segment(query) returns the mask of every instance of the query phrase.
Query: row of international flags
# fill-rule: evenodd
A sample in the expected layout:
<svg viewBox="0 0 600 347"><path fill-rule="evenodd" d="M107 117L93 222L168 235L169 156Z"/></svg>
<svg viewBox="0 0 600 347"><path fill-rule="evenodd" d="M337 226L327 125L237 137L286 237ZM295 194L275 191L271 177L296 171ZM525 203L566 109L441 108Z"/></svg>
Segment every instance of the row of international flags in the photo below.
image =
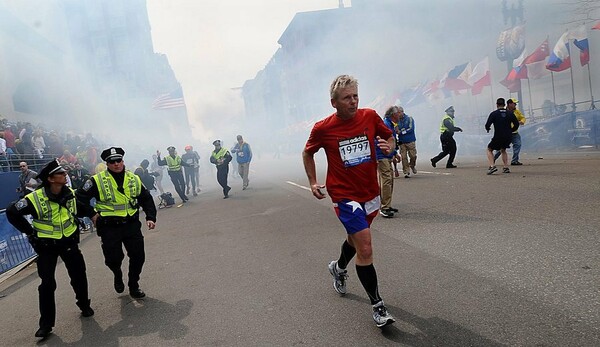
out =
<svg viewBox="0 0 600 347"><path fill-rule="evenodd" d="M469 89L472 95L479 95L486 86L491 86L491 75L489 65L489 59L487 56L473 67L470 62L458 65L443 75L441 79L420 83L413 87L384 96L378 97L367 106L376 109L384 108L392 104L400 104L406 107L415 106L424 102L435 102L450 97L453 93L457 95L467 93ZM581 66L588 65L590 60L589 47L586 26L582 25L575 29L565 31L557 41L552 51L549 50L549 42L548 38L537 47L533 53L526 55L524 49L520 56L513 61L513 67L500 83L507 88L509 92L516 92L521 90L521 79L538 79L548 75L552 72L560 72L572 67L570 46L571 40L575 47L579 49ZM590 30L600 30L600 21L593 26Z"/></svg>

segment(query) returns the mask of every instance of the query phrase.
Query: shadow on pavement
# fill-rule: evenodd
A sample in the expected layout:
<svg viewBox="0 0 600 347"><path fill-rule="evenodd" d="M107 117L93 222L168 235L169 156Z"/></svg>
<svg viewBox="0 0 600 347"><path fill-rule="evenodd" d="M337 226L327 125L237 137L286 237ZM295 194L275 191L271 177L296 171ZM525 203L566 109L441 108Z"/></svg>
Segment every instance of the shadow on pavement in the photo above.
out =
<svg viewBox="0 0 600 347"><path fill-rule="evenodd" d="M396 319L395 323L381 329L382 336L393 342L409 346L419 347L438 346L483 346L498 347L504 345L488 339L474 332L452 322L435 317L425 319L397 307L386 304L387 309ZM354 294L346 294L344 298L363 303L366 305L370 304L369 300Z"/></svg>
<svg viewBox="0 0 600 347"><path fill-rule="evenodd" d="M80 340L72 343L67 343L61 340L60 336L53 334L46 339L38 342L37 346L120 346L123 342L119 338L128 337L143 336L157 333L160 340L171 341L182 338L187 334L189 329L180 321L190 314L193 304L192 300L179 300L175 305L147 297L140 300L134 300L127 296L122 296L121 320L104 330L93 317L81 319L81 326L82 336ZM161 343L157 341L158 345L171 345L174 343Z"/></svg>

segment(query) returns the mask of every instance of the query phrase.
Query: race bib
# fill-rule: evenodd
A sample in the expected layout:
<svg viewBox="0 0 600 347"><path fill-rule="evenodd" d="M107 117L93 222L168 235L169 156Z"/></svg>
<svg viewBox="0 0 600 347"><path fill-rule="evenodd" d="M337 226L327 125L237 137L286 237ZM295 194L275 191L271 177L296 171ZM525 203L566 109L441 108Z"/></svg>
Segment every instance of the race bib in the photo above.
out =
<svg viewBox="0 0 600 347"><path fill-rule="evenodd" d="M340 156L345 167L352 167L371 160L371 153L369 141L367 135L360 135L355 137L347 139L340 140L338 143Z"/></svg>

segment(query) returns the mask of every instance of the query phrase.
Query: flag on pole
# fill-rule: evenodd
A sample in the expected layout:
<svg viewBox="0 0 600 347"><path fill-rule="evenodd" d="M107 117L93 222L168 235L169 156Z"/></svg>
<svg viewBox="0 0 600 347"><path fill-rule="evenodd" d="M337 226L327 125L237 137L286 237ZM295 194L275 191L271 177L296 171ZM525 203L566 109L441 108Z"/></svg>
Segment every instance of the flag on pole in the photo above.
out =
<svg viewBox="0 0 600 347"><path fill-rule="evenodd" d="M571 37L574 41L574 45L580 50L580 59L581 67L589 63L590 56L589 53L589 47L586 28L584 24L579 27L571 32Z"/></svg>
<svg viewBox="0 0 600 347"><path fill-rule="evenodd" d="M550 54L546 68L552 71L559 72L571 68L570 52L569 45L569 33L567 30L559 39L556 44L554 48Z"/></svg>
<svg viewBox="0 0 600 347"><path fill-rule="evenodd" d="M535 51L524 59L523 64L527 65L528 73L528 77L531 79L538 79L545 76L549 75L549 71L545 67L546 63L546 59L549 55L549 50L548 39L546 39Z"/></svg>
<svg viewBox="0 0 600 347"><path fill-rule="evenodd" d="M446 75L440 80L435 80L428 85L425 89L423 93L427 98L431 102L433 102L450 97L451 95L443 86L443 82L446 78Z"/></svg>
<svg viewBox="0 0 600 347"><path fill-rule="evenodd" d="M443 85L446 90L454 91L463 90L471 88L471 87L468 83L469 76L471 73L471 66L470 62L469 62L456 66L447 73L447 77Z"/></svg>
<svg viewBox="0 0 600 347"><path fill-rule="evenodd" d="M509 91L511 93L517 92L521 91L521 79L517 79L509 80L507 75L507 77L503 80L499 82L499 83L506 87Z"/></svg>
<svg viewBox="0 0 600 347"><path fill-rule="evenodd" d="M182 91L180 87L175 90L169 93L162 94L157 97L152 104L152 108L157 110L162 109L169 109L181 107L185 107L185 103Z"/></svg>
<svg viewBox="0 0 600 347"><path fill-rule="evenodd" d="M489 66L489 57L485 57L482 61L477 64L469 77L468 82L472 87L471 89L472 95L476 95L480 94L485 86L491 86L491 76Z"/></svg>

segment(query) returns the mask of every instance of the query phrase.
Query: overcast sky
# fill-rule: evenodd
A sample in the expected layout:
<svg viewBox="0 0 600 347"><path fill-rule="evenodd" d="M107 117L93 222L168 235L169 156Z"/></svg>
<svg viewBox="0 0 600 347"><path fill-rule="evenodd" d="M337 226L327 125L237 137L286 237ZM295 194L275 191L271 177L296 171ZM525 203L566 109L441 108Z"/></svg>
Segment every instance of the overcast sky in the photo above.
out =
<svg viewBox="0 0 600 347"><path fill-rule="evenodd" d="M230 89L241 87L246 80L254 78L257 72L263 68L279 47L277 41L296 13L301 12L337 8L339 4L338 0L191 0L147 0L147 5L155 51L166 54L175 73L182 85L188 108L188 116L194 128L194 135L203 140L214 135L209 127L201 126L214 116L228 116L214 113L229 113L229 115L239 115L244 111L239 93ZM351 1L345 0L344 5L350 7Z"/></svg>

